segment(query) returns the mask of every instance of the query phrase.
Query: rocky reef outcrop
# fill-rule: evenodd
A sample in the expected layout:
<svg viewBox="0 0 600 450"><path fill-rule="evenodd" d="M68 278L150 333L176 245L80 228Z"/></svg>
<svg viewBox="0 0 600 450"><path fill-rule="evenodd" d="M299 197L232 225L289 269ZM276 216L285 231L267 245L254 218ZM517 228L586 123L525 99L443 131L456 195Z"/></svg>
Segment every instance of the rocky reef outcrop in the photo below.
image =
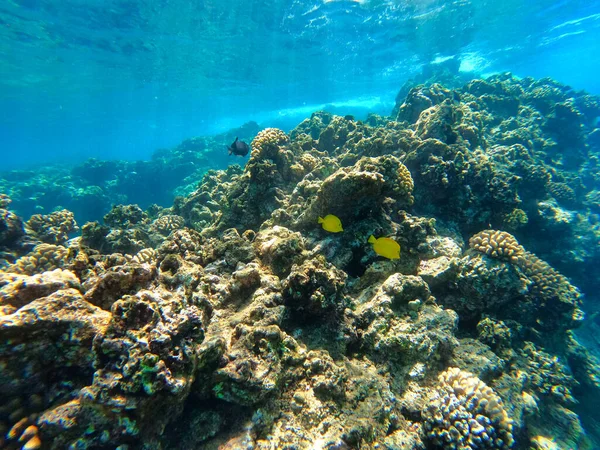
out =
<svg viewBox="0 0 600 450"><path fill-rule="evenodd" d="M505 74L455 87L431 83L407 88L390 117L370 116L365 122L318 111L289 133L271 127L256 133L247 165L206 171L195 186L166 207L117 202L100 221L76 224L69 210L36 215L25 221L12 211L7 195L0 197L0 422L1 447L30 449L98 448L141 449L239 448L358 449L467 449L594 448L600 440L594 406L600 399L600 366L594 354L580 342L579 329L590 326L583 311L595 301L600 231L597 185L599 99L549 80L517 79ZM400 245L400 259L382 258L367 241L371 235L391 238ZM318 217L334 213L343 223L343 232L329 233L318 224ZM191 140L183 149L202 144Z"/></svg>

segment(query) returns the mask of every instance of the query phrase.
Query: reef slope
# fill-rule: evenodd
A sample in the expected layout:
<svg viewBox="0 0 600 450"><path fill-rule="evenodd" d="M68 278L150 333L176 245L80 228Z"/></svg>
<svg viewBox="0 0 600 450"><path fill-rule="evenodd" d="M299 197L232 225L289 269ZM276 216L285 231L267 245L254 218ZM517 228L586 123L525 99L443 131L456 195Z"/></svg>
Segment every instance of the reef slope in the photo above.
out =
<svg viewBox="0 0 600 450"><path fill-rule="evenodd" d="M577 340L574 332L584 321L582 292L596 292L597 280L589 269L600 262L598 214L600 210L598 99L549 80L517 79L505 74L450 90L438 84L414 86L397 104L392 117L370 116L365 122L318 112L287 134L271 127L256 134L247 166L207 172L190 195L178 197L170 208L115 205L102 222L88 222L79 228L68 210L22 219L10 211L10 198L0 197L0 397L0 447L30 449L195 449L468 449L593 448L599 429L593 412L600 399L600 370L597 360ZM367 241L370 235L391 237L402 246L399 261L378 256ZM329 234L318 225L319 216L337 214L345 230Z"/></svg>

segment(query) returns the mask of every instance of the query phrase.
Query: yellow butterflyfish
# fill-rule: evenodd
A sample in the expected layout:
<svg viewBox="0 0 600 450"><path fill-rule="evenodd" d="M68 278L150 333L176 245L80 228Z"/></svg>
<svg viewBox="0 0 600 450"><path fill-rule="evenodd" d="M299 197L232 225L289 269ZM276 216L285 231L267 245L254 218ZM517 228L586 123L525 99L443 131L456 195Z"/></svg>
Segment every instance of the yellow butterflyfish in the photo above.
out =
<svg viewBox="0 0 600 450"><path fill-rule="evenodd" d="M335 233L342 232L343 230L342 224L339 218L334 215L330 214L323 217L325 218L319 217L318 219L318 223L321 224L323 229L329 232Z"/></svg>
<svg viewBox="0 0 600 450"><path fill-rule="evenodd" d="M394 240L390 238L386 237L375 238L372 234L367 241L373 245L373 250L379 255L392 260L399 259L400 257L400 245Z"/></svg>

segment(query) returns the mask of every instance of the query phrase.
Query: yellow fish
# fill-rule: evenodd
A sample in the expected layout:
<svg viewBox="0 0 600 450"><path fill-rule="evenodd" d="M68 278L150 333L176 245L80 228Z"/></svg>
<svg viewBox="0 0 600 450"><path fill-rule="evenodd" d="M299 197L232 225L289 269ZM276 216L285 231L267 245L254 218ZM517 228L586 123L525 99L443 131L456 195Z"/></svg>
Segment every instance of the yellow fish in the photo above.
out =
<svg viewBox="0 0 600 450"><path fill-rule="evenodd" d="M400 246L395 240L385 237L375 238L372 234L367 241L373 245L373 250L379 255L392 260L400 258Z"/></svg>
<svg viewBox="0 0 600 450"><path fill-rule="evenodd" d="M343 231L342 224L339 218L334 215L330 214L324 217L326 218L318 217L318 223L321 224L323 229L329 232L336 233Z"/></svg>

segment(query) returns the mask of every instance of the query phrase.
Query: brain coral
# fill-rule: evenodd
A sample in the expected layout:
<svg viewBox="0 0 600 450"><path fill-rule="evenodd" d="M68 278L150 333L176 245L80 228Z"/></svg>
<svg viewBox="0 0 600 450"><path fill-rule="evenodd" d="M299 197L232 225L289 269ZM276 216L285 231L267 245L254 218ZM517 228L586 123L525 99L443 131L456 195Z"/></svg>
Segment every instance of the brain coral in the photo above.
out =
<svg viewBox="0 0 600 450"><path fill-rule="evenodd" d="M508 415L498 395L488 386L473 374L463 371L458 368L450 368L438 376L440 385L433 395L427 408L424 412L424 427L427 439L434 448L469 450L484 449L509 449L514 445L513 430L513 421Z"/></svg>

